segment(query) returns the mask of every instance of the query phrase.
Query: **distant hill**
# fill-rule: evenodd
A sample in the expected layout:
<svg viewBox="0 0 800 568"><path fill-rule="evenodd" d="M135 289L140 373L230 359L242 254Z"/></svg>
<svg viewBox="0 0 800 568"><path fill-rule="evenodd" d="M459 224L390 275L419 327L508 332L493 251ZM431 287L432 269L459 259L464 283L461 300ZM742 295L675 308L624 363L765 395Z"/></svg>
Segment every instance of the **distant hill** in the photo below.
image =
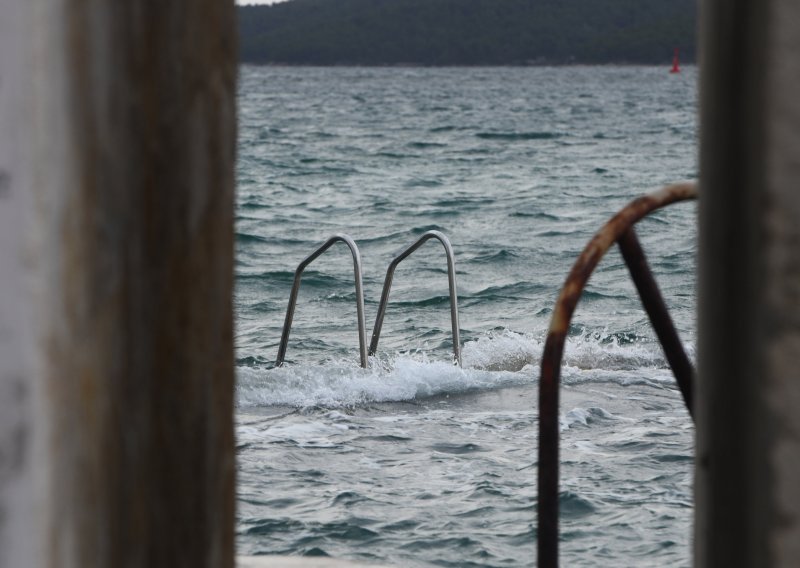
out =
<svg viewBox="0 0 800 568"><path fill-rule="evenodd" d="M669 63L674 47L680 47L682 61L691 62L695 57L696 0L291 0L284 3L265 6L242 6L238 8L240 35L240 60L244 62L302 65L494 65L596 63Z"/></svg>

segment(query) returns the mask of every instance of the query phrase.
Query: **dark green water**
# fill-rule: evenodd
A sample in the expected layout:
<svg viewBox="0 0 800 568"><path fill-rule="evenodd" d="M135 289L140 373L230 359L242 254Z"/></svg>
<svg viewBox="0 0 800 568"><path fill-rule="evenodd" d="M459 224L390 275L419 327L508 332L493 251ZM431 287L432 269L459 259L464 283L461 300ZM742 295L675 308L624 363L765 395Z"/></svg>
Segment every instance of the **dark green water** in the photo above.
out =
<svg viewBox="0 0 800 568"><path fill-rule="evenodd" d="M536 391L541 350L555 297L575 257L604 221L635 196L670 182L696 178L696 72L692 67L675 77L664 68L610 67L459 69L243 68L241 72L237 220L237 298L239 486L238 542L241 553L323 554L407 566L533 566L535 553ZM577 311L565 359L562 411L562 532L564 565L689 565L693 429L619 255L612 250L593 277ZM344 231L355 239L363 255L367 326L372 327L386 267L397 253L430 228L448 234L456 253L464 369L450 366L451 336L445 259L439 243L430 242L397 268L378 355L368 370L359 370L352 265L345 246L337 245L309 267L304 276L285 367L272 369L295 266L330 235ZM694 343L695 205L676 205L642 221L638 231L676 323L690 352Z"/></svg>

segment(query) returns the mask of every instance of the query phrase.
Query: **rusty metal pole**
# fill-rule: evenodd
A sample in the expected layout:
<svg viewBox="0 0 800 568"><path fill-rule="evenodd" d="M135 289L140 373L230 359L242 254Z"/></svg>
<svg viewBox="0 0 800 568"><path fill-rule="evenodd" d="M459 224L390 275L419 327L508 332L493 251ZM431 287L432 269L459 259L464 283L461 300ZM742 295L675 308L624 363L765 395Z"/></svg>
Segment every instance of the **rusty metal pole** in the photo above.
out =
<svg viewBox="0 0 800 568"><path fill-rule="evenodd" d="M561 360L571 319L588 279L608 249L637 222L647 214L661 207L677 202L697 198L697 190L694 184L684 183L665 187L658 191L635 199L609 220L589 242L574 263L556 302L542 357L539 394L539 439L537 473L537 563L540 568L555 568L558 564L558 518L559 514L558 493L559 467L559 397Z"/></svg>
<svg viewBox="0 0 800 568"><path fill-rule="evenodd" d="M693 380L694 370L681 342L655 280L649 268L645 255L635 231L632 227L619 238L618 245L638 292L640 298L675 377L688 411L693 417Z"/></svg>
<svg viewBox="0 0 800 568"><path fill-rule="evenodd" d="M204 0L4 0L0 5L0 567L232 567L233 558L234 491L232 286L236 47L234 1Z"/></svg>

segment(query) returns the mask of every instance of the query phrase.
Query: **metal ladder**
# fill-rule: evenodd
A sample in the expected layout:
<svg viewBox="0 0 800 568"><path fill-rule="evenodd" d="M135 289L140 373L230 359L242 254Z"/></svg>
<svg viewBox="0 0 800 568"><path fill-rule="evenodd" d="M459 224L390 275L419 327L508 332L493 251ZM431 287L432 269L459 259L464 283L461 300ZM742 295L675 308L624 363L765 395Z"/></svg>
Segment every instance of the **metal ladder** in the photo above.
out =
<svg viewBox="0 0 800 568"><path fill-rule="evenodd" d="M305 268L334 244L340 241L348 245L353 257L361 368L368 368L368 355L375 355L388 302L389 294L395 270L399 263L410 255L430 239L439 240L444 247L447 259L454 360L454 364L461 366L460 332L457 302L457 292L455 274L455 260L452 246L448 238L441 232L433 230L427 232L393 259L387 270L378 311L373 331L370 347L367 350L366 339L361 256L357 245L349 235L337 234L331 237L298 265L295 274L275 365L280 367L284 361L302 275Z"/></svg>
<svg viewBox="0 0 800 568"><path fill-rule="evenodd" d="M434 229L425 233L415 242L398 255L390 264L387 270L377 315L369 349L369 354L374 355L376 351L388 302L389 294L395 269L401 261L408 257L430 239L438 239L444 247L447 259L451 317L451 324L453 340L454 364L461 366L460 339L460 331L457 302L457 294L455 274L455 261L452 246L448 238L442 233Z"/></svg>
<svg viewBox="0 0 800 568"><path fill-rule="evenodd" d="M359 341L361 367L366 368L368 364L367 352L365 319L361 256L357 245L350 236L343 234L336 234L329 239L301 262L296 269L277 357L275 366L281 366L284 361L292 322L303 271L308 265L337 242L344 242L349 248L353 257Z"/></svg>

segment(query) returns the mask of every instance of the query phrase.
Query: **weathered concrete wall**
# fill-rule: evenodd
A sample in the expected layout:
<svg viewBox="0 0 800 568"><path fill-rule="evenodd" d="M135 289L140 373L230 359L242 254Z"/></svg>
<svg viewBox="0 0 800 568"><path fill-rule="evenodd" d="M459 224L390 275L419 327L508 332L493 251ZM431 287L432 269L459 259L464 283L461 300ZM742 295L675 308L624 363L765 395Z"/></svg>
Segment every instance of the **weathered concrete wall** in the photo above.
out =
<svg viewBox="0 0 800 568"><path fill-rule="evenodd" d="M800 566L800 347L800 95L800 4L791 0L705 0L701 5L701 152L699 354L695 556L698 566Z"/></svg>
<svg viewBox="0 0 800 568"><path fill-rule="evenodd" d="M234 460L232 426L233 355L231 310L233 171L235 144L235 39L233 2L214 0L4 0L0 10L0 180L0 436L0 566L118 567L133 566L233 566Z"/></svg>
<svg viewBox="0 0 800 568"><path fill-rule="evenodd" d="M35 479L38 470L33 465L44 465L44 456L34 459L35 432L34 383L33 315L32 304L27 298L27 290L31 280L31 268L25 257L25 221L32 208L32 194L30 190L32 167L28 131L31 112L32 75L28 72L33 51L29 36L33 15L32 7L22 2L0 3L0 568L41 565L43 560L36 541L37 511L40 501Z"/></svg>

